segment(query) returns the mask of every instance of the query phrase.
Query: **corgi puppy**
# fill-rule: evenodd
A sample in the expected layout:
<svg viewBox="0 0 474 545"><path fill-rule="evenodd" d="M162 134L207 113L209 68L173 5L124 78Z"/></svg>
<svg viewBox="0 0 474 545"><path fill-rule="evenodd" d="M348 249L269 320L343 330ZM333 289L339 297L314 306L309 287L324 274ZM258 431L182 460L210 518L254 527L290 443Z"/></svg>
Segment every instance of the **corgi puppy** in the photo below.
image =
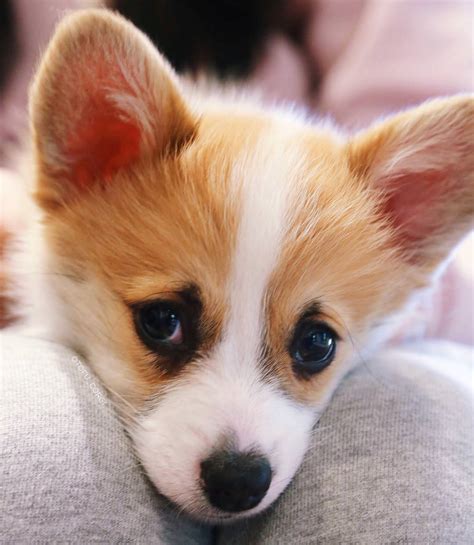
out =
<svg viewBox="0 0 474 545"><path fill-rule="evenodd" d="M313 426L342 378L360 359L372 353L390 336L397 319L417 292L427 286L456 243L471 229L474 212L474 98L467 96L437 99L378 123L348 138L325 122L313 122L285 108L263 108L257 100L234 93L203 91L180 80L147 38L123 18L105 10L88 10L67 16L59 26L43 58L31 90L30 109L35 175L34 198L41 216L34 228L30 253L36 282L25 290L33 321L41 324L55 340L69 345L85 358L111 394L125 422L141 462L158 490L190 515L216 524L257 513L268 507L289 484L304 457Z"/></svg>

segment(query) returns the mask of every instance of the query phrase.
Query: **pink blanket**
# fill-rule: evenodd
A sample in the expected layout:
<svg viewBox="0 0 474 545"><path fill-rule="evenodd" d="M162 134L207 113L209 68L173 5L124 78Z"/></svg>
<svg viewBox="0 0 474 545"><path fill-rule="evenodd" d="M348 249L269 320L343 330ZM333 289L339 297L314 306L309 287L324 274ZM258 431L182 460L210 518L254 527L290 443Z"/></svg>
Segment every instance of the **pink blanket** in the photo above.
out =
<svg viewBox="0 0 474 545"><path fill-rule="evenodd" d="M303 20L302 41L298 46L283 34L275 34L267 43L267 50L254 74L254 82L266 92L267 96L292 100L307 104L317 112L328 113L338 121L350 127L365 125L380 116L412 105L431 97L470 91L473 86L473 56L472 49L473 5L471 0L292 0L290 16ZM316 77L322 81L314 90L312 83Z"/></svg>

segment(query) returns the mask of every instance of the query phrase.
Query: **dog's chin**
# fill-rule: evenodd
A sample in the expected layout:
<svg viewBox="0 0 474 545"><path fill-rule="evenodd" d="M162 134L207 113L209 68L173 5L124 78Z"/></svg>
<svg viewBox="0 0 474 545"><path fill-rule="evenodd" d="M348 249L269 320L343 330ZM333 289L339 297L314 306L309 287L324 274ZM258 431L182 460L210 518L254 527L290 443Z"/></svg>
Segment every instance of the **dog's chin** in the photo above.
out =
<svg viewBox="0 0 474 545"><path fill-rule="evenodd" d="M154 478L144 464L144 467L152 484L159 494L164 498L171 508L182 514L198 522L214 525L222 525L231 524L238 521L254 517L264 512L272 506L291 482L295 474L293 473L284 478L277 478L274 485L270 487L263 499L254 507L240 511L227 511L219 509L210 504L205 494L199 485L191 486L186 490L177 491L175 487L170 488L169 483L164 482L159 478Z"/></svg>
<svg viewBox="0 0 474 545"><path fill-rule="evenodd" d="M200 522L212 525L226 525L231 524L243 519L251 517L256 515L262 511L262 509L255 508L246 512L238 513L232 513L220 512L214 511L210 508L208 512L204 511L200 513L189 513L190 517Z"/></svg>
<svg viewBox="0 0 474 545"><path fill-rule="evenodd" d="M153 485L160 494L173 508L177 509L180 513L184 513L192 519L198 522L214 525L222 525L231 524L238 521L256 516L269 509L283 492L291 481L292 477L288 475L288 478L279 480L277 486L270 487L266 495L259 504L250 509L238 512L229 512L218 509L209 504L204 494L199 493L191 494L187 498L184 494L174 498L172 494L167 494L160 485L159 483L151 479Z"/></svg>
<svg viewBox="0 0 474 545"><path fill-rule="evenodd" d="M206 502L202 507L196 507L190 508L168 499L172 503L177 507L179 511L185 512L190 518L198 522L214 525L224 525L231 524L238 521L256 516L266 510L274 502L268 502L264 501L260 504L252 509L236 513L221 511L214 508Z"/></svg>

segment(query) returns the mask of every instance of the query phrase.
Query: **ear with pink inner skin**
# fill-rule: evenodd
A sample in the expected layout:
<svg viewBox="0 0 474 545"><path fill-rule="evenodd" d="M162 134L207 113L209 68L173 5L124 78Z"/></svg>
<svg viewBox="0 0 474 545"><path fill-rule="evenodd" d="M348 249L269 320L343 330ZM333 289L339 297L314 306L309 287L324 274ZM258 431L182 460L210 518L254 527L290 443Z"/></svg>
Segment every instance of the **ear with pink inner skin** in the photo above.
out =
<svg viewBox="0 0 474 545"><path fill-rule="evenodd" d="M176 149L191 137L195 129L195 124L181 96L177 79L172 70L146 37L131 24L119 16L105 10L86 10L66 17L59 25L43 59L31 90L30 107L34 145L38 168L38 197L43 206L58 206L97 184L109 184L117 171L127 167L148 154L162 154L171 149Z"/></svg>
<svg viewBox="0 0 474 545"><path fill-rule="evenodd" d="M432 100L419 107L397 115L356 136L348 145L349 160L352 171L367 183L380 197L382 213L394 229L393 240L408 262L431 269L447 256L455 244L473 227L474 211L474 100L472 96L461 95L450 98Z"/></svg>

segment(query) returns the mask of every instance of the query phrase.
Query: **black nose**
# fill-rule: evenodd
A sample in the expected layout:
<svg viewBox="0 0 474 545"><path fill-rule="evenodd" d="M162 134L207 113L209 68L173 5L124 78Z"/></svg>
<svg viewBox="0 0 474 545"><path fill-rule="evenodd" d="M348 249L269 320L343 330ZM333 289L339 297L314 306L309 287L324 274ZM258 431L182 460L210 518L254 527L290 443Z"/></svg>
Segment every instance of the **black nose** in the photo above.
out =
<svg viewBox="0 0 474 545"><path fill-rule="evenodd" d="M251 509L260 503L269 488L272 476L271 466L265 458L255 453L240 453L224 450L215 453L201 463L201 476L203 487L211 505L223 511L230 512L237 512Z"/></svg>

